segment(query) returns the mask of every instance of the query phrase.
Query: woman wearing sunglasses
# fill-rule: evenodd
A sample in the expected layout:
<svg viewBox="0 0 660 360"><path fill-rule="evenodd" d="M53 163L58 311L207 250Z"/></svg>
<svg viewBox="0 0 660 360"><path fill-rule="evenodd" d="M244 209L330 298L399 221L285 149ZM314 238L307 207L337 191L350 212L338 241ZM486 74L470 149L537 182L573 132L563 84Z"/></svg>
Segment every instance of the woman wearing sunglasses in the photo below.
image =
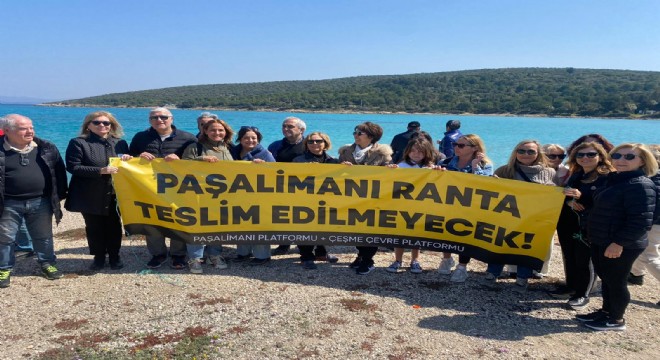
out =
<svg viewBox="0 0 660 360"><path fill-rule="evenodd" d="M129 150L128 143L120 138L123 134L122 127L111 113L103 111L98 111L88 114L84 119L79 136L70 140L66 152L66 168L72 175L69 187L69 191L65 204L67 210L73 212L81 212L85 222L85 228L90 254L95 257L89 269L96 271L104 268L107 254L109 261L109 265L112 270L122 269L123 265L119 255L122 236L122 226L118 212L116 196L112 184L111 174L116 173L118 168L109 166L109 158L127 154Z"/></svg>
<svg viewBox="0 0 660 360"><path fill-rule="evenodd" d="M331 149L331 142L329 136L324 133L316 131L309 134L303 140L304 153L296 157L291 161L294 163L325 163L336 164L340 162L336 159L328 154L327 150ZM316 261L326 261L330 263L334 263L338 262L338 258L332 254L328 254L326 247L322 245L298 245L302 265L304 269L311 270L317 269Z"/></svg>
<svg viewBox="0 0 660 360"><path fill-rule="evenodd" d="M239 131L237 137L238 144L230 150L234 160L244 160L258 163L269 162L276 162L270 151L263 147L260 143L263 137L258 128L251 126L242 126ZM248 261L250 265L262 265L270 261L270 246L266 244L262 245L254 245L238 244L236 250L237 256L233 261L238 263ZM253 255L254 258L250 260Z"/></svg>
<svg viewBox="0 0 660 360"><path fill-rule="evenodd" d="M383 134L383 128L377 124L370 122L364 122L355 127L353 132L354 142L352 145L345 145L339 149L339 160L342 164L349 165L362 165L385 166L390 163L393 152L390 146L378 143ZM376 253L378 248L373 246L358 246L358 255L350 266L356 269L357 274L364 275L368 274L375 269L373 258Z"/></svg>
<svg viewBox="0 0 660 360"><path fill-rule="evenodd" d="M563 162L566 157L566 150L561 145L557 144L545 144L542 148L542 152L546 157L548 161L548 165L553 168L556 172L555 178L557 185L562 186L564 185L570 174L569 169Z"/></svg>
<svg viewBox="0 0 660 360"><path fill-rule="evenodd" d="M226 161L233 160L229 150L232 145L233 130L225 121L216 117L206 121L201 127L201 132L198 138L198 142L189 145L183 152L182 159L189 160L204 161L214 163L220 161ZM207 254L212 267L216 269L228 269L226 261L221 255L223 249L221 245L209 245L187 244L188 262L190 272L194 274L199 274L203 273L203 260Z"/></svg>
<svg viewBox="0 0 660 360"><path fill-rule="evenodd" d="M453 145L455 156L448 158L439 164L448 171L456 171L478 175L489 176L493 175L493 167L492 162L486 155L486 150L484 142L478 135L472 134L462 135ZM468 276L467 269L467 265L470 261L470 257L463 255L459 255L459 262L452 274L452 270L455 263L450 253L443 253L443 259L439 265L438 272L446 275L451 274L450 281L455 282L465 282Z"/></svg>
<svg viewBox="0 0 660 360"><path fill-rule="evenodd" d="M599 331L615 330L620 332L626 328L624 313L631 298L627 286L627 277L635 260L644 250L648 243L648 233L656 217L660 214L659 197L656 186L649 177L657 173L658 165L651 151L643 144L626 143L616 147L609 153L616 172L609 175L605 186L595 191L593 198L593 206L589 216L587 228L591 245L591 254L595 270L602 281L602 307L593 313L575 316L580 321L590 328Z"/></svg>
<svg viewBox="0 0 660 360"><path fill-rule="evenodd" d="M608 174L615 171L604 148L598 142L585 142L574 147L569 157L568 163L570 167L571 177L567 180L564 192L567 198L563 205L557 226L557 233L562 252L566 285L550 293L555 298L568 298L568 306L575 310L583 309L589 302L589 293L596 279L591 260L591 251L587 231L587 222L593 203L593 193L605 185Z"/></svg>
<svg viewBox="0 0 660 360"><path fill-rule="evenodd" d="M547 158L541 153L541 146L539 142L535 140L524 140L516 145L509 158L507 165L501 166L494 172L494 176L502 178L511 179L535 183L545 185L555 185L554 179L556 174L555 170L548 165ZM532 269L524 266L517 266L517 273L516 284L518 289L527 289L528 280L533 274ZM487 270L486 280L495 281L501 275L504 265L502 264L489 263Z"/></svg>

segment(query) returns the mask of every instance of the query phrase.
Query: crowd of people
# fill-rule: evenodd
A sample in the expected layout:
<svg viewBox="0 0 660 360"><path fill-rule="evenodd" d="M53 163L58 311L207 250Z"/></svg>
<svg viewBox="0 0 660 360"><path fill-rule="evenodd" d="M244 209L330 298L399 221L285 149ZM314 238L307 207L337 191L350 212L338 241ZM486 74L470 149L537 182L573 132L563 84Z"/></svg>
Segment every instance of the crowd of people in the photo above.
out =
<svg viewBox="0 0 660 360"><path fill-rule="evenodd" d="M615 146L600 134L588 134L577 139L566 148L558 144L541 144L535 140L523 140L513 148L507 163L497 168L488 157L484 141L476 134L461 134L459 120L449 120L438 147L417 121L410 122L406 131L393 137L391 145L382 144L383 128L374 122L359 123L353 130L354 143L339 148L337 159L328 153L332 146L329 136L321 131L306 132L306 123L298 117L287 117L282 124L283 138L265 147L261 143L263 136L256 126L242 126L237 132L215 114L204 112L197 119L199 133L195 135L176 128L171 110L160 106L149 111L149 128L134 135L130 143L122 139L122 126L110 112L94 111L85 117L78 136L70 140L63 159L54 143L36 137L31 118L13 113L0 118L0 127L4 133L0 138L0 288L8 288L16 256L20 253L33 253L44 277L52 281L63 277L57 268L53 243L52 222L62 219L61 200L68 211L81 213L85 223L85 232L92 261L89 268L95 272L104 269L119 270L124 266L120 254L123 230L111 177L119 168L109 165L110 158L176 161L183 160L211 162L230 161L317 163L415 168L459 172L564 187L564 200L556 231L563 257L565 284L552 291L551 296L567 299L567 306L578 311L586 307L597 277L601 278L603 303L599 310L575 318L594 330L625 330L624 314L630 299L628 283L641 283L646 269L660 280L660 173L658 169L660 146L626 143ZM170 238L168 250L165 236L153 229L146 236L146 246L151 258L145 266L155 270L170 260L170 267L200 274L206 264L216 269L226 269L228 265L221 246L189 244L179 238ZM289 253L290 245L283 244L272 250L269 245L237 245L232 262L246 262L256 266L268 263L272 257ZM444 253L437 272L449 275L452 282L466 282L469 256L459 253L457 265L451 253ZM299 245L300 261L304 269L315 270L319 261L334 263L339 260L324 246ZM358 246L356 259L349 265L361 276L374 271L375 246ZM552 251L548 251L546 266L538 272L524 266L507 265L507 274L515 276L517 289L525 289L530 278L544 276ZM505 274L505 264L489 263L483 280L490 284ZM404 271L404 248L394 248L394 260L385 270L392 273ZM410 273L423 273L419 249L411 249L409 268Z"/></svg>

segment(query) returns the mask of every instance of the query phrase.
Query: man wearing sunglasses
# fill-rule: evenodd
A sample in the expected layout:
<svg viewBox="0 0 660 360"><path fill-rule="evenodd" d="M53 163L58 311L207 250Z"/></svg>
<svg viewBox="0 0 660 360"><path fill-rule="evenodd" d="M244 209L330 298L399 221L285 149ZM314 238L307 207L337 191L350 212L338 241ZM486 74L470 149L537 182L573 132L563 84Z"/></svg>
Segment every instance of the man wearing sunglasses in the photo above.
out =
<svg viewBox="0 0 660 360"><path fill-rule="evenodd" d="M141 132L136 133L130 144L129 151L130 155L151 161L157 158L162 158L166 161L173 161L181 158L185 149L191 144L196 142L197 138L192 134L176 128L173 124L173 115L167 108L159 107L150 110L149 117L150 128ZM161 234L151 234L146 236L147 247L152 259L147 263L147 267L152 269L160 267L167 259L168 251L165 241L165 237ZM183 240L171 238L169 253L172 259L171 268L181 270L187 268L186 255L186 245Z"/></svg>
<svg viewBox="0 0 660 360"><path fill-rule="evenodd" d="M304 132L306 129L306 125L300 118L294 117L288 117L283 120L282 127L283 139L275 141L268 146L268 150L270 151L277 162L292 162L293 159L305 153L305 150L303 142ZM281 245L274 249L271 255L283 255L287 254L290 248L290 245Z"/></svg>
<svg viewBox="0 0 660 360"><path fill-rule="evenodd" d="M17 114L10 114L0 119L0 126L6 134L0 140L0 289L10 286L10 275L15 262L14 249L16 236L23 219L32 238L34 250L43 276L50 280L60 279L62 275L54 265L56 260L53 243L52 224L53 214L58 224L62 217L60 201L66 198L68 188L65 166L57 148L53 143L36 137L31 119Z"/></svg>

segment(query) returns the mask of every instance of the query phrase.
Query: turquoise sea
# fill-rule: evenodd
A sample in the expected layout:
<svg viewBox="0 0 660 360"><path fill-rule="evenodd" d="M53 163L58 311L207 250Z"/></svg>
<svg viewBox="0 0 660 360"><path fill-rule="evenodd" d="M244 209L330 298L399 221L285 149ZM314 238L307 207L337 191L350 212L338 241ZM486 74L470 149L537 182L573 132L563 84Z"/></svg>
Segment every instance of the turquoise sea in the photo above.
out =
<svg viewBox="0 0 660 360"><path fill-rule="evenodd" d="M298 116L306 122L308 131L320 130L328 133L334 145L330 153L336 156L336 150L342 145L352 143L353 139L352 132L355 125L365 121L377 122L385 129L381 142L389 144L393 136L405 130L407 123L416 120L420 122L423 130L430 132L435 140L442 137L448 119L459 119L462 124L461 130L464 134L475 133L484 138L488 154L498 167L505 163L513 147L522 139L536 139L543 143L558 143L566 146L582 135L589 133L601 133L614 144L625 142L660 143L660 120L636 120L614 119L483 116L443 115L370 114L292 113L272 112L212 111L230 124L236 131L243 125L257 126L265 136L262 142L265 146L281 138L281 121L288 116ZM0 104L0 116L15 112L30 117L33 121L37 136L53 141L63 154L70 139L78 135L84 116L95 110L105 110L114 114L125 129L125 138L129 143L135 133L148 127L148 109L104 108L71 108ZM174 109L173 114L176 127L196 134L196 118L202 111Z"/></svg>

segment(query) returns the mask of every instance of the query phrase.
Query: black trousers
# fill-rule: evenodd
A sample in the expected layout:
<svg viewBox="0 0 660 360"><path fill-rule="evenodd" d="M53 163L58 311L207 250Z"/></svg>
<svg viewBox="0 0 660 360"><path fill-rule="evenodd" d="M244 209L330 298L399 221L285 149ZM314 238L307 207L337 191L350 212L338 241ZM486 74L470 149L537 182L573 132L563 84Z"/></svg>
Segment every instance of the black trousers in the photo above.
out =
<svg viewBox="0 0 660 360"><path fill-rule="evenodd" d="M591 258L592 251L586 239L579 240L583 235L581 231L580 216L565 204L562 209L557 227L557 233L562 253L566 283L567 287L575 292L575 296L580 296L587 297L596 280L594 267Z"/></svg>
<svg viewBox="0 0 660 360"><path fill-rule="evenodd" d="M316 257L327 256L327 251L324 245L297 245L300 253L300 260L302 261L315 260Z"/></svg>
<svg viewBox="0 0 660 360"><path fill-rule="evenodd" d="M630 301L630 293L627 286L627 278L630 271L635 260L645 249L624 249L620 257L613 259L604 257L605 247L596 245L592 245L592 256L594 265L596 272L602 281L602 295L603 301L602 310L609 313L611 319L618 320L623 319L625 311Z"/></svg>
<svg viewBox="0 0 660 360"><path fill-rule="evenodd" d="M356 247L358 251L358 257L360 257L361 258L363 262L367 262L370 266L374 264L373 258L377 252L378 251L378 247L370 246L356 246Z"/></svg>
<svg viewBox="0 0 660 360"><path fill-rule="evenodd" d="M98 215L86 213L82 213L86 225L85 229L89 248L91 255L105 256L107 254L112 258L118 257L120 251L122 236L122 228L120 218L116 210L116 200L111 202L109 215Z"/></svg>

